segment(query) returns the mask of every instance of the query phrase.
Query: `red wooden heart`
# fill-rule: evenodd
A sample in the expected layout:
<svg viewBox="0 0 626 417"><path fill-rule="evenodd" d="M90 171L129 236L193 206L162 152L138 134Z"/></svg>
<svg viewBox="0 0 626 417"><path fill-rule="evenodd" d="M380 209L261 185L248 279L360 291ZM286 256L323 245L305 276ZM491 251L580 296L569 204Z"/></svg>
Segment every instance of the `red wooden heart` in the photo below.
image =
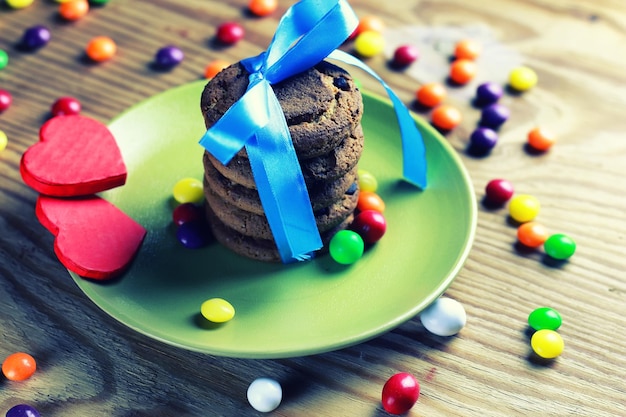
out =
<svg viewBox="0 0 626 417"><path fill-rule="evenodd" d="M112 134L105 125L93 119L79 115L56 116L44 124L40 131L40 141L33 145L23 154L20 165L20 172L25 183L42 194L60 197L89 195L122 185L126 182L127 171L120 151Z"/></svg>
<svg viewBox="0 0 626 417"><path fill-rule="evenodd" d="M112 278L124 271L137 252L146 234L146 230L127 215L109 202L97 196L64 199L40 195L36 205L36 214L42 225L55 235L54 250L61 263L69 270L83 277L100 280Z"/></svg>

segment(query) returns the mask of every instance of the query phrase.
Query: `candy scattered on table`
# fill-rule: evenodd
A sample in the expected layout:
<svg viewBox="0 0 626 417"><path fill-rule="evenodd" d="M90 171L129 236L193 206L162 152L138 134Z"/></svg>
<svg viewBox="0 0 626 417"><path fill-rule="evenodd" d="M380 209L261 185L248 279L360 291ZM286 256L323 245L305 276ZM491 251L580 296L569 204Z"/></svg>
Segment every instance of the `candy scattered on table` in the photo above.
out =
<svg viewBox="0 0 626 417"><path fill-rule="evenodd" d="M520 223L523 223L531 221L538 215L540 208L539 200L535 197L530 195L522 194L512 198L509 204L509 213L512 219Z"/></svg>
<svg viewBox="0 0 626 417"><path fill-rule="evenodd" d="M541 127L536 127L529 132L527 137L528 141L528 145L534 149L540 151L546 151L552 147L556 141L556 137L552 132L545 128Z"/></svg>
<svg viewBox="0 0 626 417"><path fill-rule="evenodd" d="M403 67L407 66L411 64L416 61L419 57L419 51L416 46L412 45L403 45L396 48L394 52L393 59L393 63L398 66Z"/></svg>
<svg viewBox="0 0 626 417"><path fill-rule="evenodd" d="M462 116L460 111L456 108L450 105L446 105L444 104L434 109L431 115L431 121L434 126L442 130L447 131L452 130L460 124L462 120Z"/></svg>
<svg viewBox="0 0 626 417"><path fill-rule="evenodd" d="M0 49L0 70L4 69L8 64L9 60L9 56L7 52L2 49Z"/></svg>
<svg viewBox="0 0 626 417"><path fill-rule="evenodd" d="M540 357L546 359L552 359L560 356L564 349L564 342L560 334L553 330L547 329L541 329L534 333L531 338L531 346L534 352Z"/></svg>
<svg viewBox="0 0 626 417"><path fill-rule="evenodd" d="M6 4L10 7L15 9L19 9L27 7L31 5L32 4L34 0L5 0Z"/></svg>
<svg viewBox="0 0 626 417"><path fill-rule="evenodd" d="M367 30L358 34L355 40L354 45L355 52L362 57L367 58L375 56L379 54L383 51L385 43L384 42L384 38L381 33L371 30Z"/></svg>
<svg viewBox="0 0 626 417"><path fill-rule="evenodd" d="M450 65L450 69L449 76L452 81L457 84L462 85L467 84L476 77L477 71L477 66L475 62L469 59L457 59Z"/></svg>
<svg viewBox="0 0 626 417"><path fill-rule="evenodd" d="M23 404L18 404L9 409L6 414L6 417L41 417L40 413L33 407L29 405Z"/></svg>
<svg viewBox="0 0 626 417"><path fill-rule="evenodd" d="M249 386L247 392L247 398L250 405L256 410L260 412L270 412L276 409L280 404L282 400L282 387L277 381L270 378L256 378Z"/></svg>
<svg viewBox="0 0 626 417"><path fill-rule="evenodd" d="M11 354L5 358L2 364L2 372L6 378L12 381L23 381L31 377L35 373L37 366L35 359L30 354L23 352L18 352Z"/></svg>
<svg viewBox="0 0 626 417"><path fill-rule="evenodd" d="M13 100L12 97L11 93L5 90L0 89L0 113L7 110L11 105Z"/></svg>
<svg viewBox="0 0 626 417"><path fill-rule="evenodd" d="M193 203L184 203L179 205L172 211L172 221L176 226L180 226L186 223L200 221L204 218L203 211L201 207Z"/></svg>
<svg viewBox="0 0 626 417"><path fill-rule="evenodd" d="M493 149L496 145L498 141L498 134L493 130L489 128L485 127L479 127L472 132L469 139L471 149L473 153L479 154L483 154L487 153Z"/></svg>
<svg viewBox="0 0 626 417"><path fill-rule="evenodd" d="M465 310L461 303L453 299L445 297L440 297L423 311L420 315L420 320L424 327L430 332L439 336L451 336L456 334L465 326L467 318Z"/></svg>
<svg viewBox="0 0 626 417"><path fill-rule="evenodd" d="M367 31L371 31L376 32L382 34L385 28L385 23L381 18L371 15L367 15L369 16L364 16L359 19L359 23L356 29L354 34L355 36L361 33Z"/></svg>
<svg viewBox="0 0 626 417"><path fill-rule="evenodd" d="M212 298L202 303L201 308L201 313L203 317L209 321L216 323L224 323L232 320L235 315L235 310L231 303L221 298Z"/></svg>
<svg viewBox="0 0 626 417"><path fill-rule="evenodd" d="M42 25L38 25L26 29L23 34L20 44L22 48L29 50L33 50L38 49L44 46L49 42L51 38L51 34L50 30L46 27Z"/></svg>
<svg viewBox="0 0 626 417"><path fill-rule="evenodd" d="M86 47L85 52L88 57L93 61L98 62L103 62L112 59L115 55L117 51L117 46L115 42L109 37L105 36L97 36L89 41Z"/></svg>
<svg viewBox="0 0 626 417"><path fill-rule="evenodd" d="M83 17L88 13L89 9L89 2L86 0L72 0L63 2L59 6L59 13L62 18L69 21L73 21L78 20Z"/></svg>
<svg viewBox="0 0 626 417"><path fill-rule="evenodd" d="M6 148L8 144L8 138L5 132L1 130L0 131L0 152L4 151Z"/></svg>
<svg viewBox="0 0 626 417"><path fill-rule="evenodd" d="M55 101L51 107L51 112L52 116L71 115L77 115L81 112L82 108L81 104L76 98L68 96L64 96L66 97L61 97Z"/></svg>
<svg viewBox="0 0 626 417"><path fill-rule="evenodd" d="M505 106L501 104L496 103L488 106L483 109L481 113L480 125L486 127L497 129L509 119L510 115L510 110Z"/></svg>
<svg viewBox="0 0 626 417"><path fill-rule="evenodd" d="M493 204L500 205L505 203L511 199L514 193L514 188L511 182L505 179L492 179L486 186L485 190L487 201Z"/></svg>
<svg viewBox="0 0 626 417"><path fill-rule="evenodd" d="M204 76L206 79L210 79L216 76L222 70L230 65L230 63L224 60L217 59L212 61L205 67Z"/></svg>
<svg viewBox="0 0 626 417"><path fill-rule="evenodd" d="M268 16L276 10L278 6L278 0L251 0L248 5L248 10L253 14L257 16Z"/></svg>
<svg viewBox="0 0 626 417"><path fill-rule="evenodd" d="M193 178L183 178L176 183L173 188L173 198L179 203L195 203L197 204L202 202L204 198L203 184L200 180Z"/></svg>
<svg viewBox="0 0 626 417"><path fill-rule="evenodd" d="M386 220L383 214L374 210L365 210L356 215L350 227L350 229L359 234L365 243L373 244L382 238L386 231L387 227Z"/></svg>
<svg viewBox="0 0 626 417"><path fill-rule="evenodd" d="M368 171L360 169L358 171L358 181L359 189L362 191L372 192L376 192L378 187L378 183L376 177Z"/></svg>
<svg viewBox="0 0 626 417"><path fill-rule="evenodd" d="M567 235L561 233L557 233L552 235L548 237L544 243L544 249L546 253L551 257L557 260L565 260L571 257L575 253L576 249L576 244L572 238Z"/></svg>
<svg viewBox="0 0 626 417"><path fill-rule="evenodd" d="M520 66L512 70L509 75L509 86L513 89L521 92L526 91L532 88L536 85L538 81L538 77L534 70L528 67L524 66Z"/></svg>
<svg viewBox="0 0 626 417"><path fill-rule="evenodd" d="M154 61L157 67L165 69L169 69L174 67L182 62L184 58L184 54L182 50L176 46L172 45L168 45L161 48L156 52L155 56Z"/></svg>
<svg viewBox="0 0 626 417"><path fill-rule="evenodd" d="M384 385L382 391L381 399L383 407L389 414L399 415L407 413L415 404L419 397L420 391L420 387L419 383L415 377L409 373L403 372L395 374L388 379Z"/></svg>
<svg viewBox="0 0 626 417"><path fill-rule="evenodd" d="M549 307L541 307L534 310L529 314L528 321L529 326L536 331L545 329L552 330L557 330L561 326L562 322L562 318L560 314L554 309Z"/></svg>
<svg viewBox="0 0 626 417"><path fill-rule="evenodd" d="M243 27L239 23L235 22L226 22L217 27L216 39L221 43L225 45L233 45L241 40L245 35L245 31Z"/></svg>
<svg viewBox="0 0 626 417"><path fill-rule="evenodd" d="M454 56L458 59L463 59L474 60L479 57L482 52L482 44L476 40L470 39L464 39L456 43L454 52Z"/></svg>
<svg viewBox="0 0 626 417"><path fill-rule="evenodd" d="M350 230L341 230L332 237L329 244L329 251L330 255L334 261L340 264L345 265L353 264L362 257L364 250L364 240L357 232Z"/></svg>
<svg viewBox="0 0 626 417"><path fill-rule="evenodd" d="M517 235L518 241L526 247L535 248L539 247L544 244L544 243L548 237L548 232L545 226L541 224L534 221L530 221L519 226L517 231Z"/></svg>
<svg viewBox="0 0 626 417"><path fill-rule="evenodd" d="M370 210L379 211L377 212L383 213L385 209L385 204L383 200L379 195L374 192L370 191L361 191L359 194L357 204L357 209L361 211Z"/></svg>
<svg viewBox="0 0 626 417"><path fill-rule="evenodd" d="M178 240L185 248L192 249L197 249L205 246L209 241L207 232L203 221L196 221L194 222L189 222L179 225L176 231L176 236Z"/></svg>
<svg viewBox="0 0 626 417"><path fill-rule="evenodd" d="M502 87L498 84L493 82L486 82L477 86L476 94L476 98L475 103L480 106L485 106L496 103L502 97L504 92Z"/></svg>
<svg viewBox="0 0 626 417"><path fill-rule="evenodd" d="M447 93L446 88L440 83L433 82L422 85L416 92L416 98L418 102L424 106L429 107L434 107L442 103L446 97Z"/></svg>

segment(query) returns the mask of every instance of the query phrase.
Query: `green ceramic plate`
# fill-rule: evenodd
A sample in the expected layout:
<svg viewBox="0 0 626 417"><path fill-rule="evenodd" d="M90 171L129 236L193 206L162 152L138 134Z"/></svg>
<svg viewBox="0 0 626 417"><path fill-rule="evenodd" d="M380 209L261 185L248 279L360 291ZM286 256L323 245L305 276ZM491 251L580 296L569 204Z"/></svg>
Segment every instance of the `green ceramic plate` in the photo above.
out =
<svg viewBox="0 0 626 417"><path fill-rule="evenodd" d="M429 187L424 193L401 181L400 139L392 109L386 100L364 95L365 112L363 124L367 144L359 167L373 173L379 181L379 194L386 201L387 234L356 263L347 267L336 264L326 255L309 262L290 265L267 264L245 259L216 244L197 250L184 249L177 241L171 219L173 206L171 196L173 184L184 177L202 178L202 149L198 143L204 129L199 107L199 97L205 81L199 81L167 91L129 109L109 124L119 143L129 171L127 185L101 194L145 227L148 234L135 261L121 278L109 283L92 282L73 275L78 285L93 302L114 318L139 332L166 343L209 354L248 358L274 358L309 355L353 345L381 334L414 317L445 291L461 268L473 241L476 222L476 204L468 176L455 152L439 134L428 125L418 120L427 147ZM234 319L222 325L209 326L198 317L201 302L214 297L221 297L231 302L237 312Z"/></svg>

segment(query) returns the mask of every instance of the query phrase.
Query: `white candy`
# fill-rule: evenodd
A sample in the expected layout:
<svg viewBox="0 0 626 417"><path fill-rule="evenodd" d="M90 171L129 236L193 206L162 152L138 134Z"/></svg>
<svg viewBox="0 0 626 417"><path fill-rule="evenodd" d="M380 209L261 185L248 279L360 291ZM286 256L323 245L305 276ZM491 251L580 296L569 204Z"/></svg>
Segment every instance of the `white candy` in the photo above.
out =
<svg viewBox="0 0 626 417"><path fill-rule="evenodd" d="M251 383L247 391L247 398L251 406L256 410L262 412L268 412L272 411L278 407L282 399L282 388L278 382L269 378L258 378Z"/></svg>
<svg viewBox="0 0 626 417"><path fill-rule="evenodd" d="M424 327L430 332L439 336L449 336L457 334L466 324L466 313L462 305L457 301L449 298L441 297L432 304L421 313L420 319Z"/></svg>

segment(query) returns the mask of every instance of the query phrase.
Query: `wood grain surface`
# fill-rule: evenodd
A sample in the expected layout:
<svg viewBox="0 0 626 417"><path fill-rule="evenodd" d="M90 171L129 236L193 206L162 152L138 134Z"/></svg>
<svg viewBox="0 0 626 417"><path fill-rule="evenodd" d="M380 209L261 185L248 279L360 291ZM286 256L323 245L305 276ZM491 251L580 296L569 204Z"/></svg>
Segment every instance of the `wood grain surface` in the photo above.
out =
<svg viewBox="0 0 626 417"><path fill-rule="evenodd" d="M94 7L85 18L70 24L59 19L55 1L37 1L27 9L13 10L0 2L0 48L9 52L10 64L0 72L0 88L12 92L14 105L0 115L0 128L10 140L0 159L0 357L23 350L37 357L39 368L34 377L21 383L0 379L0 414L19 403L33 404L45 417L68 416L259 416L247 403L245 390L255 377L266 376L280 380L285 392L282 404L271 416L385 416L379 398L384 381L396 372L411 372L421 381L422 393L410 416L626 416L626 284L624 276L626 248L626 115L626 4L621 0L403 0L393 1L355 0L351 3L359 16L378 15L386 22L387 54L366 60L412 108L415 90L424 82L446 80L439 67L454 36L471 33L485 40L484 60L478 60L481 80L502 79L512 64L523 63L535 68L540 78L538 87L522 95L507 94L503 99L513 114L500 133L500 141L489 157L473 158L464 150L480 113L470 103L474 87L452 88L449 100L463 111L465 121L446 137L460 155L472 178L479 209L476 239L467 263L445 294L465 305L469 323L456 337L444 338L428 334L417 317L373 340L335 352L280 360L242 360L189 352L152 340L113 320L82 294L53 254L53 238L38 222L33 211L37 194L23 183L18 170L21 154L38 139L39 126L47 119L50 106L60 95L75 95L83 104L83 114L105 122L132 105L169 88L202 78L205 65L216 57L233 62L266 49L279 18L291 3L280 0L279 11L263 19L246 14L246 1L172 0L113 0L103 7ZM557 264L546 259L542 250L525 251L516 244L516 231L504 208L488 208L482 204L486 182L499 176L509 179L520 193L535 195L542 202L541 221L552 231L570 234L579 246L571 260ZM560 332L566 343L564 354L551 362L536 361L531 355L526 320L532 309L546 305L556 308L565 320ZM421 60L408 72L390 68L386 62L397 43L409 43L415 30L425 49ZM112 61L96 65L86 62L82 53L89 38L105 33L115 39L120 51ZM525 134L536 124L546 125L558 135L558 144L544 155L525 150ZM156 49L173 42L186 52L186 60L171 72L157 72L150 66ZM33 53L15 48L25 29L36 24L46 24L54 34L49 45ZM246 29L246 38L234 47L218 48L212 40L217 25L227 20L240 21ZM362 76L363 89L381 92L377 82Z"/></svg>

